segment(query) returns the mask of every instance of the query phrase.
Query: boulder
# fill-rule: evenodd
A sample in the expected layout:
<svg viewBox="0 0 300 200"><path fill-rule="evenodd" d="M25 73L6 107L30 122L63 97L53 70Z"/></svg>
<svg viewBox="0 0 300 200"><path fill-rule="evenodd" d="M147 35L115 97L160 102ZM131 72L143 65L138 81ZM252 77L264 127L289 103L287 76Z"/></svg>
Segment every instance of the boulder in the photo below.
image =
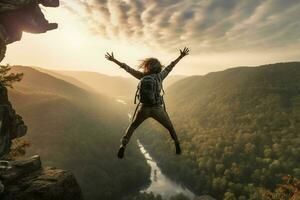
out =
<svg viewBox="0 0 300 200"><path fill-rule="evenodd" d="M69 200L83 200L81 190L73 174L69 171L48 167L43 168L39 156L35 156L30 158L16 161L12 161L7 163L7 168L0 170L0 178L2 181L2 185L0 182L0 190L4 191L0 195L1 200Z"/></svg>

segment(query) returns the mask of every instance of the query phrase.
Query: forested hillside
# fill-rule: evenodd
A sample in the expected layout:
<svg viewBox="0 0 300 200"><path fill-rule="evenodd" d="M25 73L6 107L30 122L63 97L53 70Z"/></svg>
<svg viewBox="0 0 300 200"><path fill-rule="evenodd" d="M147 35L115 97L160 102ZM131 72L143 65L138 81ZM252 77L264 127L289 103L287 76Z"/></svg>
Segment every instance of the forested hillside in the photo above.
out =
<svg viewBox="0 0 300 200"><path fill-rule="evenodd" d="M199 194L209 194L218 199L261 199L265 189L273 190L277 184L281 183L282 176L289 174L299 179L300 175L300 75L300 62L283 63L254 67L241 67L213 73L203 76L196 76L187 78L176 83L167 90L167 108L178 132L179 137L182 142L183 156L179 157L175 156L173 144L165 139L166 131L156 124L157 128L144 129L141 140L158 160L164 172L178 181L188 185L191 189Z"/></svg>
<svg viewBox="0 0 300 200"><path fill-rule="evenodd" d="M13 67L12 72L24 72L24 77L21 82L14 84L14 89L9 91L10 100L19 114L23 116L25 122L28 126L28 135L24 138L32 144L28 150L28 154L40 154L46 165L54 166L72 170L75 174L85 195L86 199L118 199L125 194L131 191L136 191L148 182L150 169L135 143L129 146L127 158L121 161L117 159L116 155L119 145L120 138L127 126L128 120L125 107L114 99L95 93L85 90L66 81L62 80L28 67Z"/></svg>

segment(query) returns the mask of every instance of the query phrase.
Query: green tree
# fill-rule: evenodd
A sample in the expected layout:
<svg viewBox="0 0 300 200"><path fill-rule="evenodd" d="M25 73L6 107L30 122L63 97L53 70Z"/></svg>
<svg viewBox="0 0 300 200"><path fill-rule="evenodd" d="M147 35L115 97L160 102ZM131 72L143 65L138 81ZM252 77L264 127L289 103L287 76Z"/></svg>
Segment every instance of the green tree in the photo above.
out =
<svg viewBox="0 0 300 200"><path fill-rule="evenodd" d="M281 179L283 180L283 184L278 184L274 192L268 191L264 191L263 194L264 199L269 200L279 200L283 199L290 200L296 200L300 199L300 181L297 179L291 176L285 176Z"/></svg>
<svg viewBox="0 0 300 200"><path fill-rule="evenodd" d="M236 198L234 194L230 192L226 192L224 195L224 200L236 200Z"/></svg>
<svg viewBox="0 0 300 200"><path fill-rule="evenodd" d="M22 80L23 76L23 73L12 73L10 72L11 68L9 65L0 65L0 84L4 85L2 86L13 88L12 85L14 82L18 82Z"/></svg>

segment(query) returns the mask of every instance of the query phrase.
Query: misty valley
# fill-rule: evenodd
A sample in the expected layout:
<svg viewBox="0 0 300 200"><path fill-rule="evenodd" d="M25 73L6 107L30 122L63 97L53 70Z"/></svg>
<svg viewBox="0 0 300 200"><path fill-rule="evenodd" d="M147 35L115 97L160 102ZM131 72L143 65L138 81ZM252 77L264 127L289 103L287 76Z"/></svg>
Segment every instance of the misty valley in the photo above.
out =
<svg viewBox="0 0 300 200"><path fill-rule="evenodd" d="M75 175L86 199L95 200L99 199L108 200L120 199L127 200L157 200L166 199L175 200L212 199L241 200L272 199L275 195L288 198L296 193L291 186L291 179L295 185L300 177L300 62L273 64L255 67L239 67L217 72L213 72L203 76L171 76L167 78L164 85L166 93L165 98L167 107L182 144L183 155L178 156L166 130L151 118L139 127L128 146L123 161L116 157L120 143L120 139L124 133L135 108L133 101L136 89L137 82L131 78L105 75L93 72L75 71L58 71L31 67L13 66L11 72L24 74L22 81L14 84L14 88L9 90L9 99L28 126L28 134L22 139L31 144L26 150L26 156L40 154L45 164L71 170ZM286 185L289 191L281 190L280 185Z"/></svg>

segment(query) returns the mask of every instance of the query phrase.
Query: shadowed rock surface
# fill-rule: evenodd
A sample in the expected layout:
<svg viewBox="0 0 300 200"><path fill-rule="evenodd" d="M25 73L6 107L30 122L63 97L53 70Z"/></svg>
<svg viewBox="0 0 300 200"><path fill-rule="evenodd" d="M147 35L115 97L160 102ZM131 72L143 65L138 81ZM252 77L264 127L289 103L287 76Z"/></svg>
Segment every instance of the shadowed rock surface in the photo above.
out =
<svg viewBox="0 0 300 200"><path fill-rule="evenodd" d="M0 159L2 159L8 152L9 154L11 144L11 140L24 136L26 134L27 128L23 121L21 116L17 114L10 103L8 99L7 93L7 89L3 86L0 83Z"/></svg>
<svg viewBox="0 0 300 200"><path fill-rule="evenodd" d="M8 168L0 170L0 178L2 179L5 186L5 191L0 197L1 199L6 200L51 200L55 199L60 200L83 200L81 190L74 176L71 172L54 168L42 168L41 161L39 156L35 156L28 159L17 161L13 161L8 163Z"/></svg>
<svg viewBox="0 0 300 200"><path fill-rule="evenodd" d="M17 41L21 40L23 31L31 33L44 33L50 30L56 29L59 26L55 23L49 23L46 19L39 6L41 4L46 7L55 7L59 6L59 0L0 0L0 63L5 55L6 45Z"/></svg>

